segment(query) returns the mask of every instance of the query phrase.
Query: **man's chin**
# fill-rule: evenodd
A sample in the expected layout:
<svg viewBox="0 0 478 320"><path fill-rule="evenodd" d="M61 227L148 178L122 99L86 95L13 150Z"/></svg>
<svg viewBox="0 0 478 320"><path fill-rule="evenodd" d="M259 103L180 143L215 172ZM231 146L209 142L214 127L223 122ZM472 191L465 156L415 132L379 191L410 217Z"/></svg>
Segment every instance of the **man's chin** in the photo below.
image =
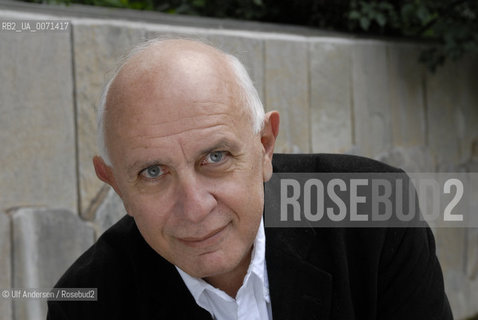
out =
<svg viewBox="0 0 478 320"><path fill-rule="evenodd" d="M219 252L215 251L213 252L205 253L198 257L197 260L183 270L184 271L193 277L198 278L205 278L217 276L225 273L229 272L234 269L235 265L226 259Z"/></svg>

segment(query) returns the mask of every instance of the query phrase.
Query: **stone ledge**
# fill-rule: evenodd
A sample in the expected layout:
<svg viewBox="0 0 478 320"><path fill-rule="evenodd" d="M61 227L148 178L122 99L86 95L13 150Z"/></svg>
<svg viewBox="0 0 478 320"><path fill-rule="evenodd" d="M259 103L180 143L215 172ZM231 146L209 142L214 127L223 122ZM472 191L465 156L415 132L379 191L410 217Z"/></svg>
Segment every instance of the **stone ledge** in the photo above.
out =
<svg viewBox="0 0 478 320"><path fill-rule="evenodd" d="M94 230L72 212L65 210L55 210L43 208L21 208L11 212L13 239L13 288L51 288L66 270L94 241ZM44 319L46 315L46 302L42 300L22 300L13 301L13 306L16 319Z"/></svg>
<svg viewBox="0 0 478 320"><path fill-rule="evenodd" d="M77 185L75 151L73 88L71 45L71 38L69 32L18 33L0 32L0 78L5 80L0 87L1 106L0 127L0 144L2 148L0 155L0 210L18 206L47 206L51 204L73 211L77 211Z"/></svg>

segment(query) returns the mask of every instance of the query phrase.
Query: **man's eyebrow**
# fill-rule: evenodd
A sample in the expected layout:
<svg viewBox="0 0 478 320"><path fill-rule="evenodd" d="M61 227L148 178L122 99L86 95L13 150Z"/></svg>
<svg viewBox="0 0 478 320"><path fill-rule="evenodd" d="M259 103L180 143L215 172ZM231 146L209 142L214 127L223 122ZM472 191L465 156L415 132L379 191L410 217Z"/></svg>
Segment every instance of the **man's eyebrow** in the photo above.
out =
<svg viewBox="0 0 478 320"><path fill-rule="evenodd" d="M134 163L127 167L127 172L136 171L140 169L142 170L151 166L160 164L159 161L155 160L147 161L137 160L139 161L135 161Z"/></svg>
<svg viewBox="0 0 478 320"><path fill-rule="evenodd" d="M239 145L235 142L229 139L223 138L211 146L203 149L197 155L205 155L211 152L216 151L221 151L221 150L234 152L239 149ZM148 168L150 166L157 165L161 165L161 161L158 159L154 160L150 160L148 161L138 160L132 164L127 167L127 172L136 171L140 169Z"/></svg>
<svg viewBox="0 0 478 320"><path fill-rule="evenodd" d="M220 151L224 149L226 149L223 151L235 151L239 148L238 144L233 141L231 141L228 139L222 138L216 143L212 146L206 148L199 152L200 155L207 154L214 151Z"/></svg>

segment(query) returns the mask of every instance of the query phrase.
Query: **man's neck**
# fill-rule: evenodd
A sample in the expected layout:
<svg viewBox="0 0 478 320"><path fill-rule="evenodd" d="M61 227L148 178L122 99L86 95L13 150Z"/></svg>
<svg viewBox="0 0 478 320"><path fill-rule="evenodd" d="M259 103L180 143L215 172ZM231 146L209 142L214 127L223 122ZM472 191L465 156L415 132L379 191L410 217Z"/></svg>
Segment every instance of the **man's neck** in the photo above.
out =
<svg viewBox="0 0 478 320"><path fill-rule="evenodd" d="M204 278L204 280L213 286L223 291L233 298L235 298L240 287L241 287L250 264L251 261L252 247L248 254L246 254L242 261L236 268L229 272L222 274Z"/></svg>

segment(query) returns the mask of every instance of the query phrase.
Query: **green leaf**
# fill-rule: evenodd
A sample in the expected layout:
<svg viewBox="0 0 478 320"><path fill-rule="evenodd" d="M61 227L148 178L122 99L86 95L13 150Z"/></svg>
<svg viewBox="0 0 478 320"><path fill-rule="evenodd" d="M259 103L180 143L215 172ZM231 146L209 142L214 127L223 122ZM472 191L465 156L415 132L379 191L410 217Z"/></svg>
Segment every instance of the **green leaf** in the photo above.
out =
<svg viewBox="0 0 478 320"><path fill-rule="evenodd" d="M361 17L360 20L360 25L363 30L368 30L368 29L370 25L370 21L369 19L365 17Z"/></svg>
<svg viewBox="0 0 478 320"><path fill-rule="evenodd" d="M384 27L386 23L387 20L384 14L380 13L378 13L376 17L376 20L378 24L382 27Z"/></svg>
<svg viewBox="0 0 478 320"><path fill-rule="evenodd" d="M427 7L423 5L419 7L418 8L416 12L417 16L420 20L420 21L424 26L430 19L430 12L429 12Z"/></svg>
<svg viewBox="0 0 478 320"><path fill-rule="evenodd" d="M360 2L361 6L361 11L365 14L370 15L373 10L373 6L372 3L368 3L363 1Z"/></svg>
<svg viewBox="0 0 478 320"><path fill-rule="evenodd" d="M390 11L388 12L394 11L394 8L392 4L388 2L380 2L379 4L379 8L383 11Z"/></svg>
<svg viewBox="0 0 478 320"><path fill-rule="evenodd" d="M412 4L408 3L403 6L400 11L403 20L405 20L408 24L413 17L415 13L415 6Z"/></svg>
<svg viewBox="0 0 478 320"><path fill-rule="evenodd" d="M359 20L361 16L359 12L355 10L354 10L349 13L349 19L354 20Z"/></svg>
<svg viewBox="0 0 478 320"><path fill-rule="evenodd" d="M194 7L198 7L202 8L205 7L205 0L194 0L193 2L192 0L192 4Z"/></svg>

